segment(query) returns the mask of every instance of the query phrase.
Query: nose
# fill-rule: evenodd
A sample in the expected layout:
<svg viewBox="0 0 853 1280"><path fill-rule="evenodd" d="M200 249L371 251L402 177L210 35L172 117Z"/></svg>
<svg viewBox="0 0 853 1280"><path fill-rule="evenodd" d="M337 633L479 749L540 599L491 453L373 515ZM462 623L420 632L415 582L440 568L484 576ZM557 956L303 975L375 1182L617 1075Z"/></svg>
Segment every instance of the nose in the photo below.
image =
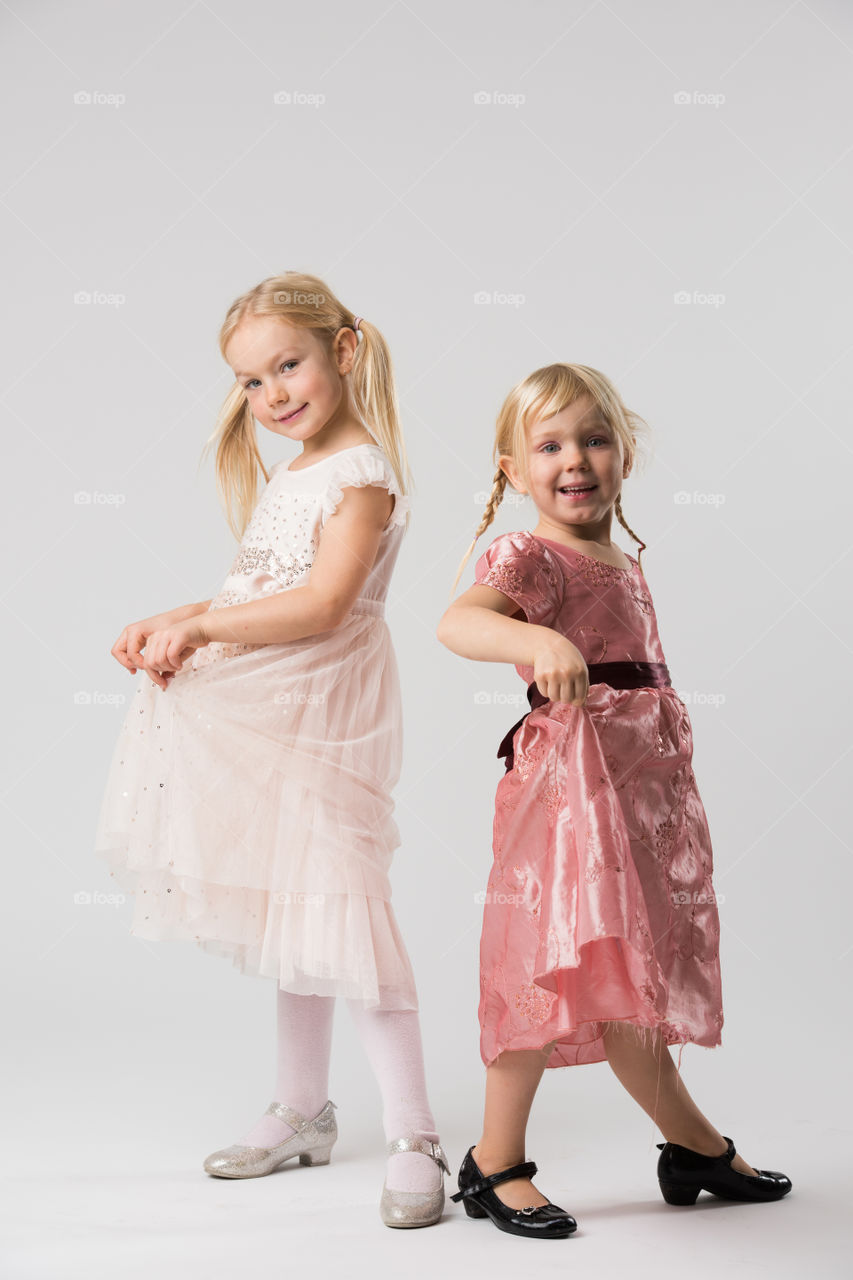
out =
<svg viewBox="0 0 853 1280"><path fill-rule="evenodd" d="M567 446L564 452L562 462L565 469L570 470L584 470L588 469L588 465L584 451L576 446Z"/></svg>
<svg viewBox="0 0 853 1280"><path fill-rule="evenodd" d="M267 398L270 409L274 409L283 403L281 392L276 383L271 384L267 394Z"/></svg>

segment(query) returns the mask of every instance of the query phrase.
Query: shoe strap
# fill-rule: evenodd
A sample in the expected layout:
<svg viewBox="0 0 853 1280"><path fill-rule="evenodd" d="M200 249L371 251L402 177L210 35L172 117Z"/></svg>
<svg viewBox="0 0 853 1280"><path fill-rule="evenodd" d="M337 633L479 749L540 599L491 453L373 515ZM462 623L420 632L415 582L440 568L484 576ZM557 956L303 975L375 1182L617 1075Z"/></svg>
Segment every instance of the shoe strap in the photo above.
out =
<svg viewBox="0 0 853 1280"><path fill-rule="evenodd" d="M273 1115L289 1125L297 1132L305 1128L311 1122L304 1115L286 1104L276 1101L272 1101L264 1114Z"/></svg>
<svg viewBox="0 0 853 1280"><path fill-rule="evenodd" d="M531 1178L539 1171L536 1163L532 1161L527 1161L484 1177L468 1186L450 1198L456 1202L466 1196L477 1194L505 1181L515 1178Z"/></svg>
<svg viewBox="0 0 853 1280"><path fill-rule="evenodd" d="M286 1104L276 1101L271 1102L265 1113L273 1115L289 1125L297 1132L305 1128L315 1120L329 1107L336 1109L336 1105L329 1099L317 1115L308 1119L301 1113Z"/></svg>
<svg viewBox="0 0 853 1280"><path fill-rule="evenodd" d="M386 1155L390 1156L394 1154L405 1152L414 1152L421 1153L430 1156L449 1176L451 1172L446 1155L440 1143L412 1135L396 1139L387 1144Z"/></svg>
<svg viewBox="0 0 853 1280"><path fill-rule="evenodd" d="M729 1145L727 1151L716 1157L705 1157L709 1159L724 1159L730 1164L736 1153L736 1148L731 1138L726 1135L722 1135ZM662 1151L666 1145L677 1146L681 1144L656 1143L656 1148ZM681 1148L685 1150L692 1151L688 1148ZM695 1155L700 1153L690 1152Z"/></svg>

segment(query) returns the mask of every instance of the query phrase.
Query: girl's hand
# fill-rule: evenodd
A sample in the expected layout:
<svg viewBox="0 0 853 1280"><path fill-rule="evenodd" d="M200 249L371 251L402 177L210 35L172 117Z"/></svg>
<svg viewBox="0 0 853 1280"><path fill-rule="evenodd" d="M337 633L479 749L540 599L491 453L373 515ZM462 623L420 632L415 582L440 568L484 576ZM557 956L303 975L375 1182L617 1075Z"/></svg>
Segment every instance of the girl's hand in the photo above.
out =
<svg viewBox="0 0 853 1280"><path fill-rule="evenodd" d="M535 644L533 665L535 682L542 695L554 701L566 702L582 707L588 695L589 687L589 674L585 660L575 645L557 632L547 628L539 628L545 635Z"/></svg>
<svg viewBox="0 0 853 1280"><path fill-rule="evenodd" d="M193 618L150 633L146 641L144 658L141 664L146 673L157 686L165 690L170 679L182 668L183 664L198 649L207 645L210 641L201 622Z"/></svg>
<svg viewBox="0 0 853 1280"><path fill-rule="evenodd" d="M156 631L164 630L186 619L200 611L198 606L190 605L177 608L126 626L110 651L119 663L132 673L136 674L137 669L145 666L145 660L142 656L142 651L150 635Z"/></svg>

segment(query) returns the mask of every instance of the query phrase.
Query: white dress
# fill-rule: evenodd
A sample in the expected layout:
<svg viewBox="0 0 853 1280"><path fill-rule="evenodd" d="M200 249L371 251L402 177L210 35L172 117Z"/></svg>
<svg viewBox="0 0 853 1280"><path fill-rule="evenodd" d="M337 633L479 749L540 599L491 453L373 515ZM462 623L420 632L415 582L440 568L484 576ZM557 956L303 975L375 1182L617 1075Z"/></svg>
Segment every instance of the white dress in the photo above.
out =
<svg viewBox="0 0 853 1280"><path fill-rule="evenodd" d="M285 991L357 998L373 1009L418 1009L413 973L391 904L389 866L400 839L391 792L400 775L402 723L398 668L383 608L410 506L381 447L363 443L291 472L284 461L273 467L226 581L209 608L225 607L288 590L307 581L324 522L340 503L345 486L381 485L397 498L361 595L338 628L298 640L269 645L210 643L161 690L143 673L119 734L101 807L95 849L122 888L136 896L131 933L144 939L192 939L205 951L229 957L242 972L274 977Z"/></svg>

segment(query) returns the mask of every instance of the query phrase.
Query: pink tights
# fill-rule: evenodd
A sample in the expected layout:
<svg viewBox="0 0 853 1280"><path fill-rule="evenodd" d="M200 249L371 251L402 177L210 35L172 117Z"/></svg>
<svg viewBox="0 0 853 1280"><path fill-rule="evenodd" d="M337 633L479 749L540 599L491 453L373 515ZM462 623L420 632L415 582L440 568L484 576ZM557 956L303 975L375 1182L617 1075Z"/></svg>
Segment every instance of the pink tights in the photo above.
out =
<svg viewBox="0 0 853 1280"><path fill-rule="evenodd" d="M365 1009L360 1001L348 1000L351 1016L379 1085L383 1106L383 1125L386 1141L412 1134L439 1141L427 1097L418 1011ZM310 1118L317 1114L328 1099L330 1054L335 997L296 994L277 988L277 1066L273 1096ZM442 1173L429 1156L406 1151L389 1156L386 1178L389 1188L406 1191L426 1191L439 1187ZM247 1145L273 1147L293 1133L293 1129L275 1116L264 1115L239 1141Z"/></svg>

